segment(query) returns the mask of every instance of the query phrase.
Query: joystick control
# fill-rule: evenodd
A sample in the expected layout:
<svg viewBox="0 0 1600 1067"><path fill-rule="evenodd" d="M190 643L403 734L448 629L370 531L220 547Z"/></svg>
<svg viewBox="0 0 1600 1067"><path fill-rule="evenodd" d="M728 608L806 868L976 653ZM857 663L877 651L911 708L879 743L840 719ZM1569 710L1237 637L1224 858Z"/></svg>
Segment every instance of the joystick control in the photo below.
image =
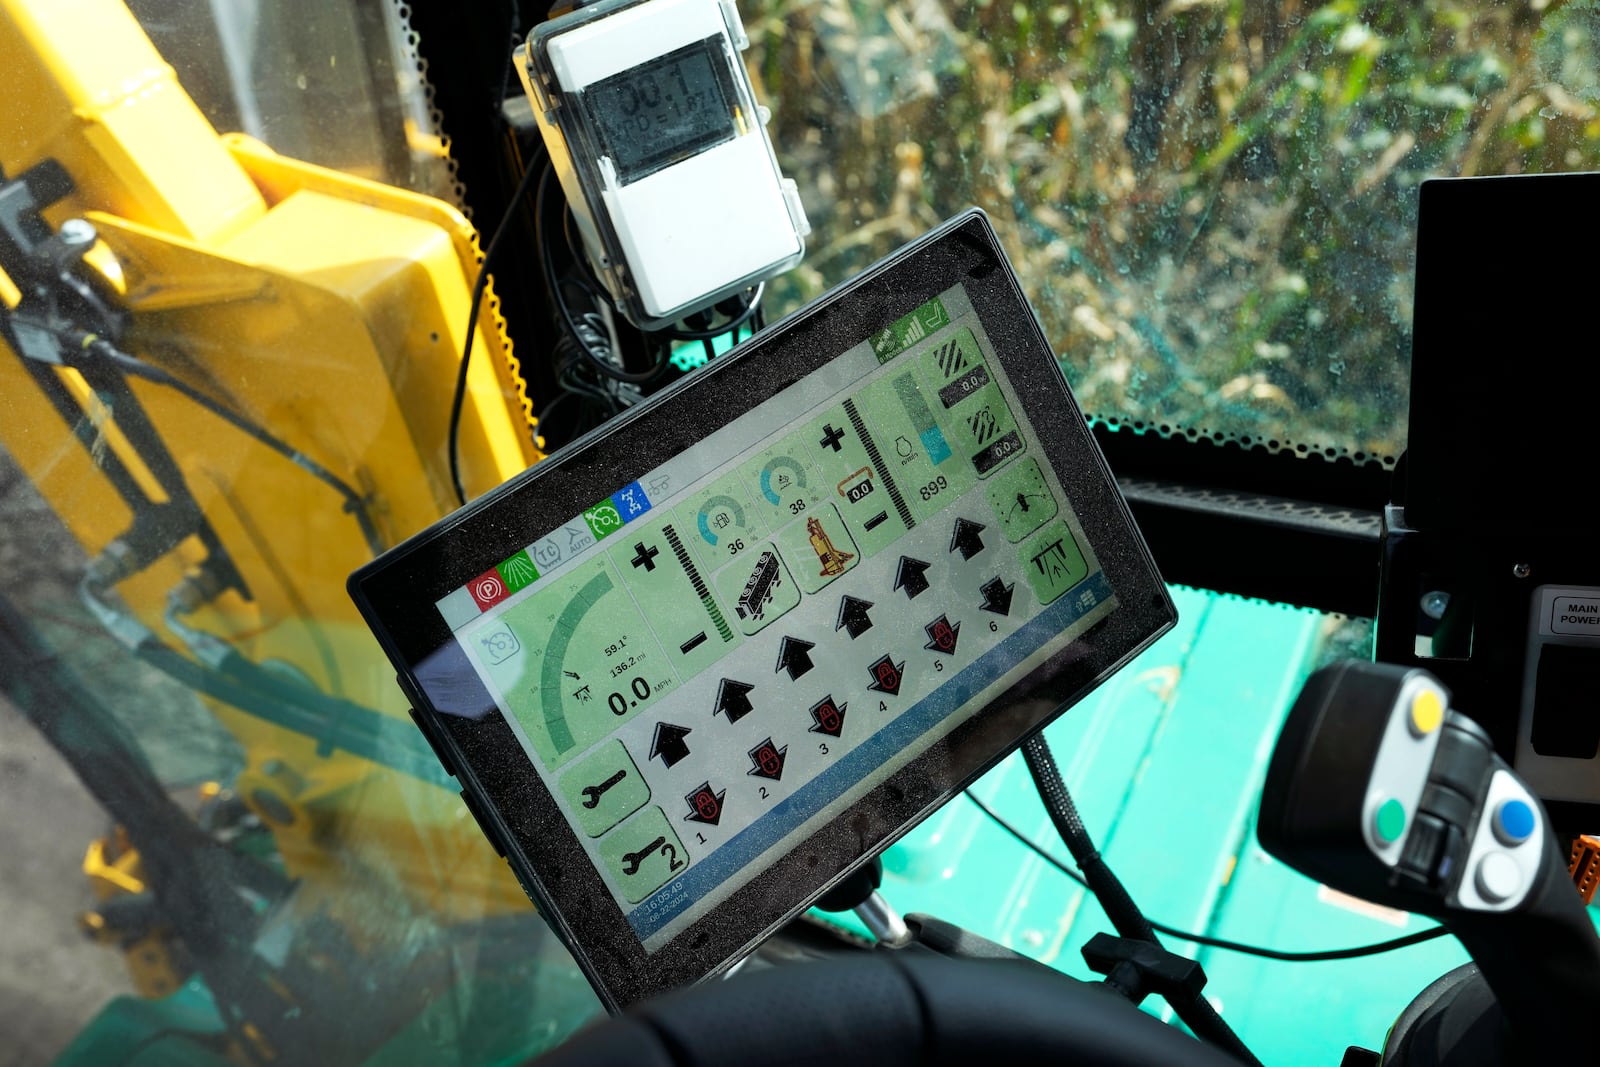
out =
<svg viewBox="0 0 1600 1067"><path fill-rule="evenodd" d="M1321 669L1310 677L1285 722L1265 783L1257 834L1266 851L1321 882L1377 903L1437 918L1470 952L1504 1022L1499 1062L1583 1062L1590 1053L1583 1021L1600 1006L1600 940L1575 889L1542 805L1495 751L1486 733L1468 717L1450 709L1450 694L1431 674L1419 669L1349 661Z"/></svg>

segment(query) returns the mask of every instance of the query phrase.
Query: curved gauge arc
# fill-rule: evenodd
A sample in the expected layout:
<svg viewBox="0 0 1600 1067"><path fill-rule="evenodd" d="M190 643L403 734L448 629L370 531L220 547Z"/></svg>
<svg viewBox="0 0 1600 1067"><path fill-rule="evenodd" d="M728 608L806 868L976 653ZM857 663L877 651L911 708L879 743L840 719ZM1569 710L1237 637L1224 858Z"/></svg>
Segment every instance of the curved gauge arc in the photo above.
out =
<svg viewBox="0 0 1600 1067"><path fill-rule="evenodd" d="M676 688L676 675L632 597L608 560L601 556L508 609L500 616L529 650L515 676L501 684L510 710L547 768L558 767L641 714L663 694Z"/></svg>

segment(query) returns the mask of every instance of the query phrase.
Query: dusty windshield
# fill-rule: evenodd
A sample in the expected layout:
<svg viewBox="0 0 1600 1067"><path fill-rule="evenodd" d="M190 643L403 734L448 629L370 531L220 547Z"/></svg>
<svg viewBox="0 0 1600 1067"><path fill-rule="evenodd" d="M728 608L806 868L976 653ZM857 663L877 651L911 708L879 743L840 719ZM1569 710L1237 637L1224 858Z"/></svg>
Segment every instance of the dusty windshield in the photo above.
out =
<svg viewBox="0 0 1600 1067"><path fill-rule="evenodd" d="M491 292L468 330L480 249L450 155L452 116L435 111L431 86L452 72L424 66L407 5L391 0L239 4L213 0L0 0L0 483L0 898L14 919L0 935L0 1024L16 1063L396 1063L423 1048L439 1062L518 1062L568 1034L599 1008L412 723L390 666L343 591L349 572L455 509L454 476L479 495L542 457L534 416L554 401L527 386L560 352L502 329L501 301L542 302L544 293ZM804 263L768 287L770 317L799 306L970 204L989 212L1083 408L1105 424L1392 462L1404 448L1417 185L1427 177L1588 170L1600 163L1600 2L1441 0L1425 3L1194 2L982 3L741 0L750 67L785 174L796 179L813 227ZM1287 693L1326 643L1324 620L1295 616L1296 647L1270 657L1282 674L1260 692ZM1144 665L1118 699L1176 702L1184 671L1177 660ZM924 860L898 854L891 871L955 869L955 836ZM517 4L488 4L486 39L508 40ZM476 353L457 388L462 349Z"/></svg>
<svg viewBox="0 0 1600 1067"><path fill-rule="evenodd" d="M818 234L806 263L787 285L814 294L965 203L979 204L994 217L1085 409L1114 422L1391 460L1404 448L1416 187L1425 177L1588 170L1600 162L1596 4L1257 2L1235 4L1148 2L1111 4L772 3L747 11L785 165L800 178Z"/></svg>

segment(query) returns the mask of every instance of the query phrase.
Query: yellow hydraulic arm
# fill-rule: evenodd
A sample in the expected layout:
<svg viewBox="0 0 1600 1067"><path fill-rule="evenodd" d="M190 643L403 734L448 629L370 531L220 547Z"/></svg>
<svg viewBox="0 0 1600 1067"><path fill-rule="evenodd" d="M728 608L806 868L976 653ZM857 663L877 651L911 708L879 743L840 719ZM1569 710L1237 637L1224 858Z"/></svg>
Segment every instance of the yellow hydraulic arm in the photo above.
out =
<svg viewBox="0 0 1600 1067"><path fill-rule="evenodd" d="M479 257L472 225L446 203L280 157L258 142L214 132L121 0L0 0L0 241L52 233L48 254L88 243L82 264L67 265L109 309L101 323L77 324L66 304L31 336L69 355L56 363L0 336L0 442L58 514L104 581L103 600L147 632L191 658L234 655L346 707L371 709L412 732L385 661L344 593L344 577L366 559L444 516L454 505L446 437ZM358 910L364 886L398 887L417 907L466 918L527 903L451 791L380 765L340 739L361 717L309 733L214 700L213 709L242 743L248 763L233 788L273 834L287 871L332 912ZM459 441L463 483L475 495L540 459L528 401L491 292L480 313ZM0 272L0 302L15 312L38 307L50 270ZM152 372L126 375L96 355L116 349ZM288 451L241 430L258 426Z"/></svg>

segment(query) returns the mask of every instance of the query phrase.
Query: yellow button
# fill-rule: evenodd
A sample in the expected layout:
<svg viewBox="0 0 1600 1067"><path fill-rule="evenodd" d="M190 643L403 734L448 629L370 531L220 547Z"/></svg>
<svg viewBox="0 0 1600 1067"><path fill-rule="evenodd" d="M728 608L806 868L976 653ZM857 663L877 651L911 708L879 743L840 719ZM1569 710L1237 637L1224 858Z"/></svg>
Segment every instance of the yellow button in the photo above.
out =
<svg viewBox="0 0 1600 1067"><path fill-rule="evenodd" d="M1412 734L1419 738L1424 737L1440 727L1444 712L1444 706L1438 693L1431 689L1423 689L1416 694L1411 703L1409 724Z"/></svg>

